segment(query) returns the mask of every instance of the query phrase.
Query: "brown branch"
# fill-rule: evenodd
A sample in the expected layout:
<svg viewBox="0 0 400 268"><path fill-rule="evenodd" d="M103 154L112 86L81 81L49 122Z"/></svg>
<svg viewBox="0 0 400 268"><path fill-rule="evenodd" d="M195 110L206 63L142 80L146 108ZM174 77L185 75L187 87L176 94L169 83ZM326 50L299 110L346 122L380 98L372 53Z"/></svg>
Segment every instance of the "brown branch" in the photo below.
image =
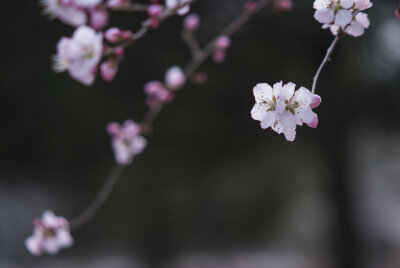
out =
<svg viewBox="0 0 400 268"><path fill-rule="evenodd" d="M216 36L213 40L208 43L203 50L200 49L201 53L198 57L194 58L188 63L184 69L184 73L187 79L191 76L202 63L212 54L215 49L215 42L218 37L222 35L231 36L243 26L255 15L274 0L260 0L252 11L247 11L232 22ZM109 196L116 183L120 177L125 166L115 165L105 183L95 198L83 212L75 218L70 221L71 227L73 229L79 228L86 223L97 213ZM162 110L165 106L165 104L160 104L151 108L150 108L144 117L141 124L143 134L148 134L150 131L154 122L157 118ZM148 32L149 28L144 27L135 34L137 36L142 36ZM175 14L177 8L164 15L163 20ZM126 47L133 43L136 40L134 39L123 45ZM185 3L190 4L196 0Z"/></svg>
<svg viewBox="0 0 400 268"><path fill-rule="evenodd" d="M118 46L107 49L103 54L103 56L108 56L114 54L117 49L122 48L124 49L130 46L140 39L144 37L152 28L152 18L148 18L148 19L142 22L142 25L140 29L136 32L127 40L118 45ZM172 9L165 9L162 13L158 18L159 23L161 23L175 15L177 11L178 10L183 7L190 5L191 5L197 0L191 0L187 2Z"/></svg>
<svg viewBox="0 0 400 268"><path fill-rule="evenodd" d="M95 198L85 210L80 214L76 217L70 220L71 229L76 229L83 225L91 219L102 206L108 198L116 183L120 177L125 167L126 166L118 165L116 164L112 169L112 170L101 189Z"/></svg>

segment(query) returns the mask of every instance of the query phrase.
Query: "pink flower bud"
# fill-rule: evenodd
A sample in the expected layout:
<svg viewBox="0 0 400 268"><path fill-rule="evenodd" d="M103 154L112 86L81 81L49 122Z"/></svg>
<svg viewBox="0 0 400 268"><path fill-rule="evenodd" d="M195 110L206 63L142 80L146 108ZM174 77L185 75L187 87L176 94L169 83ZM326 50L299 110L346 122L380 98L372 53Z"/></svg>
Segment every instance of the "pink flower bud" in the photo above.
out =
<svg viewBox="0 0 400 268"><path fill-rule="evenodd" d="M213 57L214 62L218 63L222 63L225 59L226 58L226 54L225 51L221 50L218 50L214 52L212 57Z"/></svg>
<svg viewBox="0 0 400 268"><path fill-rule="evenodd" d="M188 31L196 31L200 24L200 17L196 14L188 14L190 15L186 16L183 22L183 28Z"/></svg>
<svg viewBox="0 0 400 268"><path fill-rule="evenodd" d="M168 87L172 89L178 89L182 87L185 83L186 82L186 78L181 68L177 66L173 66L168 69L165 74L165 82L167 86Z"/></svg>
<svg viewBox="0 0 400 268"><path fill-rule="evenodd" d="M311 123L307 123L308 126L312 128L316 128L318 125L319 120L318 122L318 117L316 114L312 122Z"/></svg>
<svg viewBox="0 0 400 268"><path fill-rule="evenodd" d="M225 50L229 48L231 44L231 41L229 37L227 36L222 36L218 37L216 41L216 45L217 49L221 50Z"/></svg>
<svg viewBox="0 0 400 268"><path fill-rule="evenodd" d="M291 0L277 0L279 1L275 1L274 6L274 10L275 12L279 12L290 11L292 9L293 5L293 4Z"/></svg>
<svg viewBox="0 0 400 268"><path fill-rule="evenodd" d="M311 108L313 109L319 106L321 102L321 97L319 95L315 94L313 94L312 101L310 105Z"/></svg>
<svg viewBox="0 0 400 268"><path fill-rule="evenodd" d="M107 60L108 61L102 63L100 66L100 72L102 77L105 81L110 82L114 79L118 71L118 62L115 58L111 57Z"/></svg>
<svg viewBox="0 0 400 268"><path fill-rule="evenodd" d="M171 102L174 98L172 93L166 89L164 85L159 81L151 81L147 83L146 83L144 87L144 90L148 97L147 96L146 102L149 107L152 107L157 105L161 103L164 103Z"/></svg>
<svg viewBox="0 0 400 268"><path fill-rule="evenodd" d="M256 2L253 0L247 0L245 3L244 7L246 11L250 11L249 12L254 10L256 6Z"/></svg>
<svg viewBox="0 0 400 268"><path fill-rule="evenodd" d="M117 43L122 41L123 40L122 35L123 37L123 33L119 28L113 27L114 28L109 28L104 34L105 39L111 43Z"/></svg>
<svg viewBox="0 0 400 268"><path fill-rule="evenodd" d="M157 4L154 4L150 5L150 6L148 10L148 15L152 18L158 18L161 14L163 11L163 7L161 5Z"/></svg>
<svg viewBox="0 0 400 268"><path fill-rule="evenodd" d="M197 84L203 84L207 82L208 78L207 74L203 72L198 72L200 73L196 73L191 76L190 79L191 82Z"/></svg>
<svg viewBox="0 0 400 268"><path fill-rule="evenodd" d="M108 123L106 127L107 131L108 134L112 136L114 136L118 135L121 130L121 128L120 124L115 122L110 122L112 123Z"/></svg>
<svg viewBox="0 0 400 268"><path fill-rule="evenodd" d="M116 49L115 47L114 54L115 56L120 57L124 55L124 49L121 47L117 47Z"/></svg>
<svg viewBox="0 0 400 268"><path fill-rule="evenodd" d="M106 5L107 7L111 8L115 8L126 7L130 5L130 4L129 0L107 0Z"/></svg>
<svg viewBox="0 0 400 268"><path fill-rule="evenodd" d="M95 7L97 8L93 8L90 12L91 14L90 21L91 25L94 29L99 30L103 28L108 24L109 20L109 16L107 10L101 7Z"/></svg>
<svg viewBox="0 0 400 268"><path fill-rule="evenodd" d="M399 6L396 10L395 13L398 18L400 18L400 4Z"/></svg>
<svg viewBox="0 0 400 268"><path fill-rule="evenodd" d="M150 21L150 27L154 29L158 28L160 24L159 20L157 19L159 18L151 18Z"/></svg>

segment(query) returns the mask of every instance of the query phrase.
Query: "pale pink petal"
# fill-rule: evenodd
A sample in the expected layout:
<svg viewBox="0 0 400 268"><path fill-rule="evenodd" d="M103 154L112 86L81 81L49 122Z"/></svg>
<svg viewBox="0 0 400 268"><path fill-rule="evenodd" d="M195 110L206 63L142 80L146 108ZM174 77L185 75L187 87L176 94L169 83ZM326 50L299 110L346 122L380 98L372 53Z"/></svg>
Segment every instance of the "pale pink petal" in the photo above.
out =
<svg viewBox="0 0 400 268"><path fill-rule="evenodd" d="M353 16L353 15L352 11L348 10L341 9L336 13L335 20L334 24L340 27L344 27L350 23L351 23Z"/></svg>
<svg viewBox="0 0 400 268"><path fill-rule="evenodd" d="M257 103L268 102L268 103L272 101L273 90L269 84L265 83L258 83L253 89L253 93L255 97Z"/></svg>
<svg viewBox="0 0 400 268"><path fill-rule="evenodd" d="M333 22L335 18L334 11L330 9L322 9L320 10L316 10L314 16L314 17L318 22L322 23L329 24Z"/></svg>
<svg viewBox="0 0 400 268"><path fill-rule="evenodd" d="M267 111L267 107L258 103L256 103L252 109L251 111L251 115L254 120L256 120L261 121L264 117Z"/></svg>
<svg viewBox="0 0 400 268"><path fill-rule="evenodd" d="M311 103L313 99L313 94L307 89L303 87L302 87L296 91L294 99L298 102L300 106L309 106Z"/></svg>
<svg viewBox="0 0 400 268"><path fill-rule="evenodd" d="M284 127L289 128L295 128L296 126L296 119L295 115L294 115L289 111L285 111L279 115L279 119L278 119L282 124Z"/></svg>
<svg viewBox="0 0 400 268"><path fill-rule="evenodd" d="M276 120L276 113L271 111L267 112L266 112L261 122L261 128L266 129L270 127Z"/></svg>
<svg viewBox="0 0 400 268"><path fill-rule="evenodd" d="M355 1L353 0L341 0L340 3L342 7L346 9L350 9L354 4Z"/></svg>

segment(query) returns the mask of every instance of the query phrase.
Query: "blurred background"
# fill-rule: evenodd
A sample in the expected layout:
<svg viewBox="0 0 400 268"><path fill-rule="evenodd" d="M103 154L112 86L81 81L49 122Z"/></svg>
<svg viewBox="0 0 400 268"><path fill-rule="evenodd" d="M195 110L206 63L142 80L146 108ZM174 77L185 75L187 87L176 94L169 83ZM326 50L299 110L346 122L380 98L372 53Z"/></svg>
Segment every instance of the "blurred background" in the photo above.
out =
<svg viewBox="0 0 400 268"><path fill-rule="evenodd" d="M3 44L0 69L0 268L72 267L248 268L400 268L400 20L394 16L398 1L374 1L374 7L368 10L371 26L361 38L347 37L340 41L330 63L322 73L317 90L324 101L317 111L321 123L316 130L301 126L294 143L287 142L282 135L261 129L258 122L251 119L250 111L254 103L252 88L257 82L292 82L310 88L313 76L333 38L313 17L312 1L295 0L293 11L277 15L269 7L235 35L226 61L221 65L208 61L199 68L208 74L209 81L203 85L188 84L177 96L176 101L165 109L155 124L154 134L149 137L149 146L124 173L105 206L89 223L74 232L75 246L55 256L32 257L24 246L24 239L32 233L32 220L48 209L67 218L75 217L88 205L102 185L114 161L105 125L111 121L140 120L146 111L142 86L149 80L162 79L166 69L172 65L184 66L190 59L190 54L180 37L182 17L173 18L128 49L116 80L110 84L98 79L94 86L86 87L69 78L67 74L55 74L51 69L51 56L60 37L71 35L74 29L42 16L38 1L22 1L2 0L1 33ZM199 0L192 9L202 17L202 25L198 33L199 43L204 44L241 12L245 0ZM136 30L145 16L113 13L110 25Z"/></svg>

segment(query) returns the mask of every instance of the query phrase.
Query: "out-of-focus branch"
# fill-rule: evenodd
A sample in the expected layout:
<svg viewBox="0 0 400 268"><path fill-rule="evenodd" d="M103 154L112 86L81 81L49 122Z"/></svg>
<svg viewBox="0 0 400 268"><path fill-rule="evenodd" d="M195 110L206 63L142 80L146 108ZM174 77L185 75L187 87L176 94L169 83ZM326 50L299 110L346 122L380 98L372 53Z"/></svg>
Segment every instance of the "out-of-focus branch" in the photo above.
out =
<svg viewBox="0 0 400 268"><path fill-rule="evenodd" d="M148 18L148 19L142 22L142 25L140 29L136 32L127 40L118 45L118 46L107 49L103 54L104 56L108 56L113 54L117 51L116 50L121 48L124 49L130 46L140 39L144 37L152 28L152 18ZM192 4L197 1L195 0L189 0L189 1L177 6L177 7L170 9L166 8L165 7L163 12L161 13L157 19L159 23L161 23L175 15L177 11L179 9ZM142 9L144 6L140 5Z"/></svg>
<svg viewBox="0 0 400 268"><path fill-rule="evenodd" d="M150 6L151 5L147 5L135 3L131 3L126 5L115 7L108 7L106 6L104 7L110 10L116 11L131 12L147 12Z"/></svg>
<svg viewBox="0 0 400 268"><path fill-rule="evenodd" d="M223 35L227 36L231 36L249 21L254 16L266 7L266 6L274 0L260 0L251 11L246 11L240 16L234 20L225 28L211 41L206 45L204 49L200 49L200 47L194 48L196 56L188 63L184 69L184 73L187 81L197 69L215 50L215 43L218 37ZM97 213L109 196L112 190L120 177L125 166L115 165L95 199L90 204L80 215L70 221L71 227L73 229L79 228L86 223ZM141 122L142 134L147 134L151 131L153 123L157 118L162 110L165 106L165 104L160 104L150 108ZM145 21L144 26L139 31L134 34L132 38L120 46L124 48L130 45L147 33L151 29L149 25L150 21ZM177 12L175 11L183 6L181 6L175 9L167 10L159 20L162 21L170 17ZM195 0L186 3L185 5L192 4Z"/></svg>
<svg viewBox="0 0 400 268"><path fill-rule="evenodd" d="M90 204L83 212L76 217L70 220L70 225L72 229L76 229L83 225L90 220L101 207L108 198L116 183L120 177L124 169L124 166L118 165L116 164L112 169L104 184L93 201Z"/></svg>

